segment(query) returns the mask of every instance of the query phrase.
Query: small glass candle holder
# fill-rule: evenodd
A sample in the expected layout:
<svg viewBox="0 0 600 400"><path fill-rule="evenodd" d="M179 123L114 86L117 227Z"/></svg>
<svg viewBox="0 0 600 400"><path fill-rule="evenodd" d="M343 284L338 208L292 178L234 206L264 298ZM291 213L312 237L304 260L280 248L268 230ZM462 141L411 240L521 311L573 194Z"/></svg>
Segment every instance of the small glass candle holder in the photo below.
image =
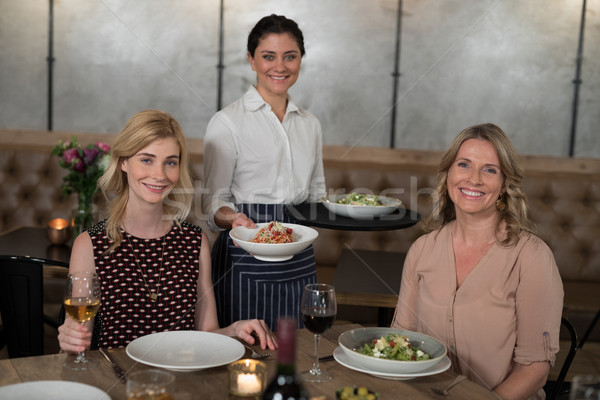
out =
<svg viewBox="0 0 600 400"><path fill-rule="evenodd" d="M174 375L166 371L155 369L146 369L129 374L127 379L126 390L127 400L173 400L172 389L172 385L175 379Z"/></svg>
<svg viewBox="0 0 600 400"><path fill-rule="evenodd" d="M242 359L228 365L229 381L229 399L232 400L242 399L246 400L251 399L259 399L266 387L267 366L264 362L252 359Z"/></svg>
<svg viewBox="0 0 600 400"><path fill-rule="evenodd" d="M68 220L61 218L56 218L49 221L47 231L47 235L50 242L55 245L62 245L69 241L71 237L72 233L72 228L70 223Z"/></svg>

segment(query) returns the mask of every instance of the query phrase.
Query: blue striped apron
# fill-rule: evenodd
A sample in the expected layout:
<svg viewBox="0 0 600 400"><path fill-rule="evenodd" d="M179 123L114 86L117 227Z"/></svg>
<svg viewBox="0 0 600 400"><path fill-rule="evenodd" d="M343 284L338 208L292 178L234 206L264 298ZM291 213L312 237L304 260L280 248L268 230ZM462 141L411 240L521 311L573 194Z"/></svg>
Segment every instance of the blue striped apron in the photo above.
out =
<svg viewBox="0 0 600 400"><path fill-rule="evenodd" d="M306 284L316 282L316 265L312 245L289 260L282 262L267 262L256 259L244 250L234 245L229 235L229 231L222 231L212 249L212 272L219 324L224 327L238 320L251 319L264 319L271 330L275 330L278 318L283 316L297 318L300 328L304 327L299 310L303 289ZM238 209L257 223L276 221L287 223L293 221L287 214L284 206L277 204L237 204Z"/></svg>

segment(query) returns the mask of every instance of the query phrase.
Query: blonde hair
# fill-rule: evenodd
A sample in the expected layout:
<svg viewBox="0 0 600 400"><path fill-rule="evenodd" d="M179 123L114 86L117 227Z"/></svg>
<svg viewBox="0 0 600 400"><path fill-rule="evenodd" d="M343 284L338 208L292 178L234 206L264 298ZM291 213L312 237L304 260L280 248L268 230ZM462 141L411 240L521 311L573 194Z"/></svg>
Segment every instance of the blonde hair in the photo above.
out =
<svg viewBox="0 0 600 400"><path fill-rule="evenodd" d="M179 159L179 180L173 189L163 201L164 213L178 224L186 218L190 210L193 197L193 183L189 172L187 148L184 134L178 122L168 113L156 110L146 110L136 114L129 119L117 137L111 149L109 165L98 183L100 189L109 202L108 216L106 224L107 237L113 241L113 245L108 249L107 253L117 248L122 239L120 228L129 198L129 189L127 175L121 168L121 163L158 139L173 138L177 141L180 150Z"/></svg>
<svg viewBox="0 0 600 400"><path fill-rule="evenodd" d="M535 226L528 218L526 197L521 187L524 175L524 171L517 153L506 134L496 125L489 123L469 127L459 133L442 157L438 171L436 187L432 195L433 203L433 209L431 215L424 221L424 226L427 231L433 231L443 226L456 218L455 207L448 193L447 181L449 169L455 161L459 150L463 143L470 139L475 139L488 141L494 146L499 158L500 168L505 180L504 184L506 191L498 200L497 209L499 214L497 230L498 235L501 222L505 223L506 236L502 240L498 239L499 244L509 247L516 244L524 231L538 235Z"/></svg>

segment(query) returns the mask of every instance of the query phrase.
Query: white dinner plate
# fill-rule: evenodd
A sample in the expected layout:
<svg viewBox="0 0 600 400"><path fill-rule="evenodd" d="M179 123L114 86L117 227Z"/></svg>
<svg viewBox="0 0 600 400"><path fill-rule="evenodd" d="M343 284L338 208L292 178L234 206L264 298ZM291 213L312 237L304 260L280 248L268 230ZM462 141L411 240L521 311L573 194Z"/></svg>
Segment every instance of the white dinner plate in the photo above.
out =
<svg viewBox="0 0 600 400"><path fill-rule="evenodd" d="M55 400L80 400L84 399L95 400L111 400L110 396L105 392L91 385L68 381L33 381L9 385L0 387L0 398L4 399L19 400L30 400L34 399Z"/></svg>
<svg viewBox="0 0 600 400"><path fill-rule="evenodd" d="M445 345L438 340L428 335L418 332L387 327L364 327L346 331L339 335L338 339L338 343L348 358L352 360L352 365L358 366L382 373L405 374L412 374L427 370L436 365L446 356L447 352ZM397 360L374 357L370 355L362 354L362 349L366 343L370 344L379 339L386 337L391 334L407 337L412 346L419 349L431 357L425 360Z"/></svg>
<svg viewBox="0 0 600 400"><path fill-rule="evenodd" d="M127 355L134 360L144 364L176 371L194 371L228 364L241 358L245 352L244 346L238 341L230 337L215 333L199 331L170 331L147 335L136 339L127 345L126 350Z"/></svg>
<svg viewBox="0 0 600 400"><path fill-rule="evenodd" d="M450 359L446 356L437 364L426 370L416 373L408 373L404 374L396 373L384 373L372 370L358 365L352 361L339 345L334 351L333 354L335 360L342 365L350 369L369 374L378 378L394 380L406 380L420 377L433 375L441 373L449 369L451 365Z"/></svg>
<svg viewBox="0 0 600 400"><path fill-rule="evenodd" d="M229 232L229 235L238 246L254 256L258 260L270 262L279 262L288 260L311 245L318 236L318 232L315 229L301 225L289 223L282 223L284 226L292 229L292 243L281 243L277 244L259 243L252 242L259 230L270 223L258 223L255 228L250 229L242 226L236 227Z"/></svg>

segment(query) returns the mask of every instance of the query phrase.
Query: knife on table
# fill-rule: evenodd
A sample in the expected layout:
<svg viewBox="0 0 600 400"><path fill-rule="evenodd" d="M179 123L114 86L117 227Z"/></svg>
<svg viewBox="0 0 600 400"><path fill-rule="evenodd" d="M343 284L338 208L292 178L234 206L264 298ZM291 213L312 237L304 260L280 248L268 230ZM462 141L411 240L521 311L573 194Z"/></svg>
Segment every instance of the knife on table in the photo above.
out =
<svg viewBox="0 0 600 400"><path fill-rule="evenodd" d="M334 360L334 356L332 355L328 355L330 356L325 356L318 359L319 362L325 362Z"/></svg>
<svg viewBox="0 0 600 400"><path fill-rule="evenodd" d="M99 351L106 359L111 365L115 374L119 379L121 383L126 383L127 379L125 371L117 364L109 353L103 349L99 349Z"/></svg>

